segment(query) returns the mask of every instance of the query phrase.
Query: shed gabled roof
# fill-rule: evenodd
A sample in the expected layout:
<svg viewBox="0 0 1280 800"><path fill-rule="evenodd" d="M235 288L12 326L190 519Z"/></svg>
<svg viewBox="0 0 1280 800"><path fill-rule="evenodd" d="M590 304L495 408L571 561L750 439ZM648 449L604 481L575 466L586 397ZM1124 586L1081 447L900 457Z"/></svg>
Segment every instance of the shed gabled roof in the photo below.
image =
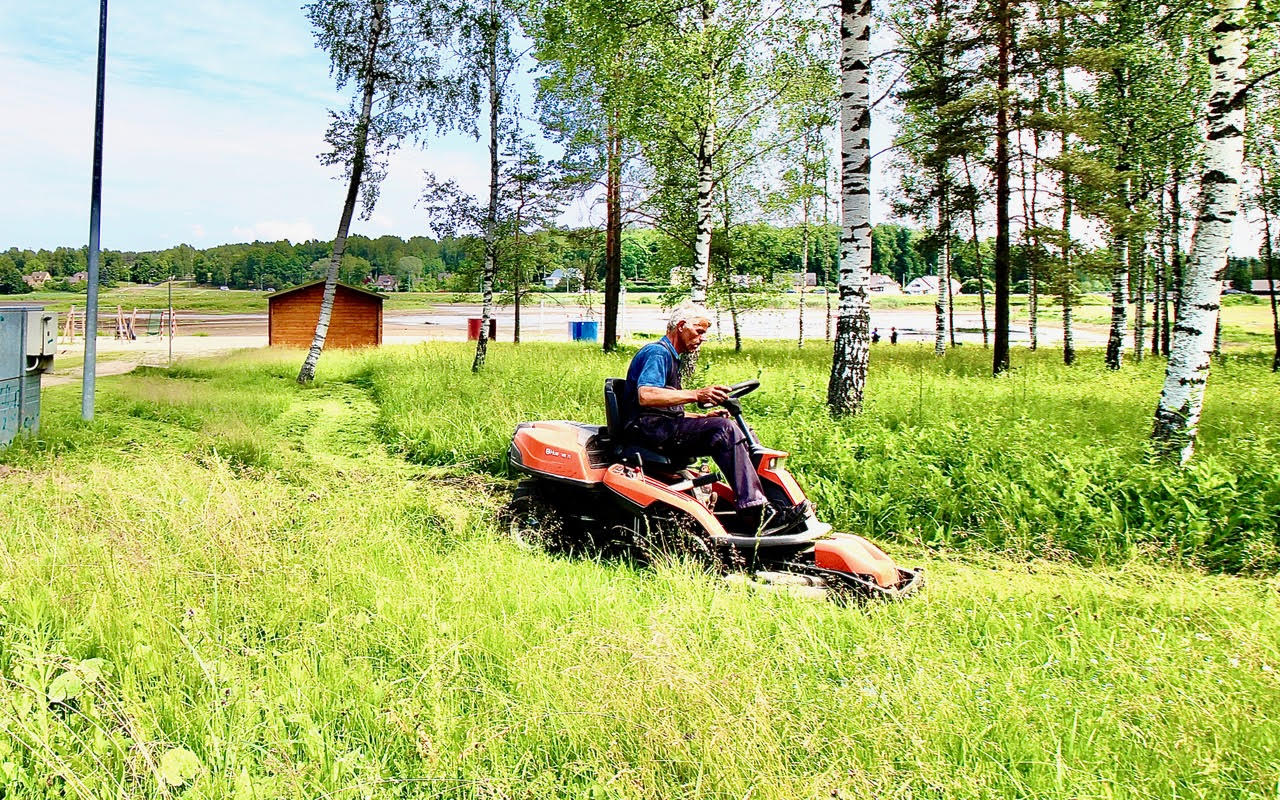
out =
<svg viewBox="0 0 1280 800"><path fill-rule="evenodd" d="M272 301L289 294L318 285L322 285L326 282L323 278L302 284L283 290L278 291L268 295L268 302ZM385 300L387 296L363 288L354 286L341 282L336 282L336 285L358 293Z"/></svg>

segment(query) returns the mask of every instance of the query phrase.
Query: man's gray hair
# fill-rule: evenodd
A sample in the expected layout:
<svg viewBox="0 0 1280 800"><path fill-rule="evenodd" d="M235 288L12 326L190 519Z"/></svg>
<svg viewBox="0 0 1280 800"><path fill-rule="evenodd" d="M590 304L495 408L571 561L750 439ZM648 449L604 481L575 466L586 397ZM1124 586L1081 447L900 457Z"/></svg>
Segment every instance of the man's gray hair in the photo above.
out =
<svg viewBox="0 0 1280 800"><path fill-rule="evenodd" d="M667 331L673 331L682 322L690 322L701 320L711 321L712 317L705 307L691 301L680 304L673 309L668 320Z"/></svg>

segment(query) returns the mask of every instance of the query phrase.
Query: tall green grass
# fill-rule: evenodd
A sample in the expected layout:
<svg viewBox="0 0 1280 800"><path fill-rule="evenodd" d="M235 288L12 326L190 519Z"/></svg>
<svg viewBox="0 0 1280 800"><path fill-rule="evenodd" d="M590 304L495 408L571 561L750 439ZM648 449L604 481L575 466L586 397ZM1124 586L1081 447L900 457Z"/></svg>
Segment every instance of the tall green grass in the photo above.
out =
<svg viewBox="0 0 1280 800"><path fill-rule="evenodd" d="M1280 638L1274 582L1179 572L1137 563L1118 569L896 550L909 564L926 560L931 583L910 602L853 608L751 591L674 563L651 570L524 551L496 534L490 521L503 493L491 478L423 467L399 459L382 439L446 405L460 418L452 436L507 436L487 420L497 414L583 416L595 408L595 389L575 395L576 370L610 371L626 361L568 348L524 347L525 384L481 394L461 347L325 355L316 387L294 385L298 353L258 353L101 380L97 419L83 425L72 389L48 391L42 435L0 455L0 688L0 790L5 798L778 798L1273 797L1280 777ZM714 374L741 379L762 370L769 387L756 397L774 426L816 440L839 429L800 430L820 417L780 418L790 399L769 353L751 358L709 354ZM497 348L489 382L516 360L515 351ZM416 454L445 463L454 457L444 440ZM261 455L228 457L225 449L253 441ZM938 399L916 396L921 421ZM482 462L476 441L456 455Z"/></svg>
<svg viewBox="0 0 1280 800"><path fill-rule="evenodd" d="M701 380L727 383L759 377L764 386L744 401L747 417L767 445L791 452L790 465L825 517L839 528L878 538L944 548L977 548L1118 564L1140 553L1158 560L1230 572L1271 572L1280 566L1280 388L1264 353L1231 357L1213 368L1196 461L1184 471L1147 458L1147 440L1165 362L1155 358L1114 373L1102 367L1100 354L1085 352L1073 368L1062 367L1056 353L1018 351L1012 374L992 380L987 350L969 345L938 359L928 347L908 345L874 347L864 414L833 421L823 407L830 353L818 343L798 353L792 345L751 343L743 354L708 346L700 362ZM381 410L379 429L385 440L423 464L458 465L505 475L505 446L517 421L566 418L603 424L602 379L625 374L631 350L608 356L588 347L499 344L482 374L471 375L466 347L433 344L371 362L370 379Z"/></svg>

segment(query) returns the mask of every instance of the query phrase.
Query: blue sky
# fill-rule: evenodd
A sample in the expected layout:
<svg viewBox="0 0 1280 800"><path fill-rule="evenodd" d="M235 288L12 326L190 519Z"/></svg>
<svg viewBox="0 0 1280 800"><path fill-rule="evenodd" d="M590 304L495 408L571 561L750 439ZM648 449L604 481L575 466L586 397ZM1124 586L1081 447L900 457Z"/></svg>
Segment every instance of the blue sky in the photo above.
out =
<svg viewBox="0 0 1280 800"><path fill-rule="evenodd" d="M348 97L335 91L326 55L314 47L310 27L297 2L234 0L112 0L109 20L102 237L103 247L132 250L158 249L185 242L201 248L233 241L332 238L346 186L315 158L323 150L328 108L344 106ZM5 112L0 141L0 248L78 246L87 242L98 10L97 0L0 0L0 106ZM486 190L487 153L483 144L455 135L433 141L428 149L406 148L395 155L374 217L353 224L354 232L375 236L391 233L405 237L428 233L423 211L415 207L424 170L432 170L477 194ZM875 160L873 221L889 217L883 190L893 182L884 156ZM1257 252L1257 226L1238 222L1232 251L1251 255ZM566 224L597 224L600 210L581 200L561 216ZM872 146L877 153L888 145L894 132L882 107L874 118Z"/></svg>
<svg viewBox="0 0 1280 800"><path fill-rule="evenodd" d="M104 247L142 250L187 242L199 247L232 241L330 238L336 225L345 186L315 158L323 149L328 107L344 106L347 98L334 90L326 56L314 47L308 22L296 3L189 0L179 3L152 0L114 0L109 11L102 238ZM87 241L98 5L94 0L0 1L0 105L6 110L0 143L0 248L80 245ZM435 169L478 191L485 183L482 145L455 135L433 143L429 151L407 150L396 156L375 216L352 229L370 235L424 233L423 214L414 205L424 169Z"/></svg>
<svg viewBox="0 0 1280 800"><path fill-rule="evenodd" d="M345 190L333 171L318 164L329 108L345 105L348 99L334 90L326 55L314 47L310 27L297 2L113 0L109 11L102 238L104 247L136 250L164 248L184 241L200 248L226 242L332 237ZM87 239L98 5L94 0L0 1L0 73L13 78L0 84L0 100L9 122L0 128L0 248L83 245ZM409 235L427 233L423 211L414 207L425 169L453 178L475 194L486 189L487 154L482 144L456 135L434 141L427 150L406 149L395 155L375 215L352 226L355 233ZM561 216L566 224L596 224L601 211L581 200ZM875 147L887 145L889 133L877 130Z"/></svg>

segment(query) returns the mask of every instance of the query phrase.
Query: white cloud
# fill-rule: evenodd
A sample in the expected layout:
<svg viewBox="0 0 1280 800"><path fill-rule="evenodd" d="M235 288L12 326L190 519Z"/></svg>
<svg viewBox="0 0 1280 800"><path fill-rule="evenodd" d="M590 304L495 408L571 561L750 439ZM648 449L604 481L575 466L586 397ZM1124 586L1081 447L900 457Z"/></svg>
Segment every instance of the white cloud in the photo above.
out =
<svg viewBox="0 0 1280 800"><path fill-rule="evenodd" d="M260 221L250 226L233 226L232 231L233 236L242 241L274 241L286 239L294 243L320 238L314 225L308 221L304 220L289 222L274 220Z"/></svg>

